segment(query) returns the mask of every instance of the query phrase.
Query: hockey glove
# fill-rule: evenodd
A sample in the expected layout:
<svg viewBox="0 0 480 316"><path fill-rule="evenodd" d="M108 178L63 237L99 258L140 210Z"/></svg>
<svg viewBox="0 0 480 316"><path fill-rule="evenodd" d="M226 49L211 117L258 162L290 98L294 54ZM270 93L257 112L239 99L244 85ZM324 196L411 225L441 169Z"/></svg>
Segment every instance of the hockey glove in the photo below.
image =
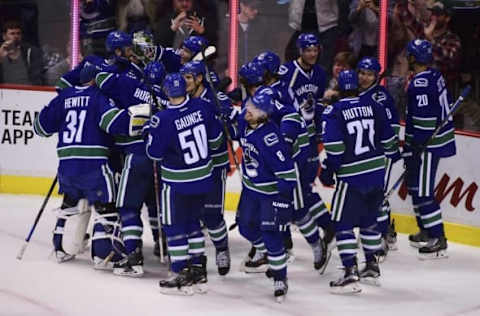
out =
<svg viewBox="0 0 480 316"><path fill-rule="evenodd" d="M146 122L150 119L151 107L149 103L142 103L144 104L139 104L131 106L127 109L130 115L129 130L129 136L137 136L142 135L142 129Z"/></svg>
<svg viewBox="0 0 480 316"><path fill-rule="evenodd" d="M320 182L325 186L331 186L335 185L335 182L333 172L332 170L323 166L322 167L319 177Z"/></svg>
<svg viewBox="0 0 480 316"><path fill-rule="evenodd" d="M272 200L272 205L275 212L279 229L282 232L287 230L292 220L293 216L293 212L292 197L288 197L287 195L283 194L279 194Z"/></svg>

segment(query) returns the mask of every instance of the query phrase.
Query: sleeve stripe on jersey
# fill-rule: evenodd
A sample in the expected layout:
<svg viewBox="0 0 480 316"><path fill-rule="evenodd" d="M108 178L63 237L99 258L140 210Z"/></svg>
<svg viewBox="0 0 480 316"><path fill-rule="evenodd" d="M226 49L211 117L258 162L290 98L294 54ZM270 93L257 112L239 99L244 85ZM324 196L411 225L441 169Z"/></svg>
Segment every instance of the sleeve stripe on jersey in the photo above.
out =
<svg viewBox="0 0 480 316"><path fill-rule="evenodd" d="M437 135L432 141L428 143L428 148L435 148L444 146L448 143L452 141L454 141L454 129L452 128L442 133Z"/></svg>
<svg viewBox="0 0 480 316"><path fill-rule="evenodd" d="M297 179L296 169L292 169L291 170L275 172L275 175L282 179L286 181L296 181Z"/></svg>
<svg viewBox="0 0 480 316"><path fill-rule="evenodd" d="M413 116L413 122L414 128L425 130L434 130L436 127L437 122L437 118L436 117L424 118Z"/></svg>
<svg viewBox="0 0 480 316"><path fill-rule="evenodd" d="M385 157L382 155L363 160L352 163L346 164L342 164L337 174L340 177L344 177L353 176L361 174L368 173L385 168Z"/></svg>
<svg viewBox="0 0 480 316"><path fill-rule="evenodd" d="M106 112L101 116L100 124L99 125L102 129L108 133L109 132L109 128L111 124L115 119L115 117L125 110L120 110L116 108L112 108Z"/></svg>
<svg viewBox="0 0 480 316"><path fill-rule="evenodd" d="M282 121L292 121L299 124L302 124L302 120L298 113L292 113L285 115L282 119Z"/></svg>
<svg viewBox="0 0 480 316"><path fill-rule="evenodd" d="M343 154L345 150L345 144L342 142L331 142L327 143L324 143L324 147L327 153L334 155L336 155Z"/></svg>
<svg viewBox="0 0 480 316"><path fill-rule="evenodd" d="M68 87L72 87L72 84L64 78L62 77L57 81L56 86L56 88L60 90L61 90Z"/></svg>
<svg viewBox="0 0 480 316"><path fill-rule="evenodd" d="M224 136L222 131L216 138L208 140L209 146L209 147L211 150L215 150L219 149L221 145L222 145L224 141Z"/></svg>
<svg viewBox="0 0 480 316"><path fill-rule="evenodd" d="M400 125L398 124L391 124L391 126L397 136L399 135L400 129Z"/></svg>
<svg viewBox="0 0 480 316"><path fill-rule="evenodd" d="M383 140L381 141L383 145L383 147L387 150L389 150L396 147L396 135L395 135L390 138L391 139Z"/></svg>
<svg viewBox="0 0 480 316"><path fill-rule="evenodd" d="M101 89L104 84L109 78L113 76L113 73L101 72L98 74L97 75L95 80L97 85L100 89Z"/></svg>
<svg viewBox="0 0 480 316"><path fill-rule="evenodd" d="M52 133L47 133L43 127L40 122L40 115L38 115L35 120L34 123L34 130L37 135L44 137L48 137L52 135Z"/></svg>
<svg viewBox="0 0 480 316"><path fill-rule="evenodd" d="M211 155L211 156L213 164L213 167L216 168L224 166L228 164L229 164L229 159L227 150L223 152Z"/></svg>

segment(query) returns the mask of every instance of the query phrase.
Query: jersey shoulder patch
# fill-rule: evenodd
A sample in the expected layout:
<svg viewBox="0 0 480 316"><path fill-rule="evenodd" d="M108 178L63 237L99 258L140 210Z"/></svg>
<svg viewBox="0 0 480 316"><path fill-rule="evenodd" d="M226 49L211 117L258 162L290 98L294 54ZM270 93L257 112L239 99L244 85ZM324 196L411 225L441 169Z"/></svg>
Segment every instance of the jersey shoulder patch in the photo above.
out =
<svg viewBox="0 0 480 316"><path fill-rule="evenodd" d="M372 94L372 98L375 102L380 103L381 103L387 100L387 96L386 96L385 92L381 91L378 91Z"/></svg>
<svg viewBox="0 0 480 316"><path fill-rule="evenodd" d="M428 87L428 85L429 83L427 78L416 78L413 83L414 87Z"/></svg>
<svg viewBox="0 0 480 316"><path fill-rule="evenodd" d="M328 105L324 110L323 113L324 115L328 115L329 114L333 111L334 107L332 105Z"/></svg>
<svg viewBox="0 0 480 316"><path fill-rule="evenodd" d="M267 146L270 147L279 142L278 135L277 137L276 133L270 133L264 136L264 141Z"/></svg>
<svg viewBox="0 0 480 316"><path fill-rule="evenodd" d="M281 65L279 69L278 74L281 76L285 75L289 70L287 66L283 65Z"/></svg>

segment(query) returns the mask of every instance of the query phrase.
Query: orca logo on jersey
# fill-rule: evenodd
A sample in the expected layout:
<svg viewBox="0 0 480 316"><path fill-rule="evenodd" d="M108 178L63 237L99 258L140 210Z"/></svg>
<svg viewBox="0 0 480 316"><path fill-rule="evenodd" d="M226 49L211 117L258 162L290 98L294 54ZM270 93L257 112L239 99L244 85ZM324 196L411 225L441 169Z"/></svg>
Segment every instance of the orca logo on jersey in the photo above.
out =
<svg viewBox="0 0 480 316"><path fill-rule="evenodd" d="M279 75L284 75L288 72L288 68L286 66L282 65L281 65L278 72Z"/></svg>
<svg viewBox="0 0 480 316"><path fill-rule="evenodd" d="M331 113L333 110L333 106L331 105L329 105L324 109L323 114L327 115Z"/></svg>
<svg viewBox="0 0 480 316"><path fill-rule="evenodd" d="M386 101L387 98L385 93L381 91L380 91L378 92L377 92L372 95L372 99L376 102L381 103L384 101Z"/></svg>
<svg viewBox="0 0 480 316"><path fill-rule="evenodd" d="M278 136L274 133L271 133L264 136L264 141L266 145L270 147L279 142Z"/></svg>
<svg viewBox="0 0 480 316"><path fill-rule="evenodd" d="M414 79L414 87L428 87L428 79L424 78L418 78Z"/></svg>

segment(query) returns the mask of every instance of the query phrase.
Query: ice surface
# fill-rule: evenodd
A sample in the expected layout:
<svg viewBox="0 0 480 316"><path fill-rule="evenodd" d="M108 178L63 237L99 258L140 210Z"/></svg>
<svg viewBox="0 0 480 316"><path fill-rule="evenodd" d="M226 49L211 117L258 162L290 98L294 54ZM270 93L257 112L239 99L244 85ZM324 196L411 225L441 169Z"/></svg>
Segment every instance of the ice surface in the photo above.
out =
<svg viewBox="0 0 480 316"><path fill-rule="evenodd" d="M340 276L340 262L336 251L324 275L320 276L313 270L311 250L298 232L294 232L294 250L297 260L288 267L290 289L286 301L280 305L273 300L273 284L262 274L246 275L238 271L239 264L249 248L249 244L236 231L230 232L230 243L233 263L232 270L226 278L218 277L214 260L214 249L209 241L207 248L208 256L209 294L190 297L163 296L158 290L158 280L167 275L167 271L152 254L153 244L148 224L144 231L145 276L139 280L114 276L111 272L93 270L88 254L81 255L75 261L59 264L49 257L51 250L51 233L56 218L50 210L60 205L60 199L54 198L49 202L22 260L18 262L15 258L34 220L43 197L0 194L0 243L1 247L0 276L0 316L89 315L140 316L213 315L268 315L272 316L317 315L379 315L434 316L480 315L480 249L451 243L449 247L450 258L434 261L419 261L413 248L409 248L405 234L399 236L399 251L391 252L386 262L382 264L382 287L376 288L363 285L363 293L353 296L336 296L329 293L328 283ZM232 223L234 212L227 212L227 222Z"/></svg>

